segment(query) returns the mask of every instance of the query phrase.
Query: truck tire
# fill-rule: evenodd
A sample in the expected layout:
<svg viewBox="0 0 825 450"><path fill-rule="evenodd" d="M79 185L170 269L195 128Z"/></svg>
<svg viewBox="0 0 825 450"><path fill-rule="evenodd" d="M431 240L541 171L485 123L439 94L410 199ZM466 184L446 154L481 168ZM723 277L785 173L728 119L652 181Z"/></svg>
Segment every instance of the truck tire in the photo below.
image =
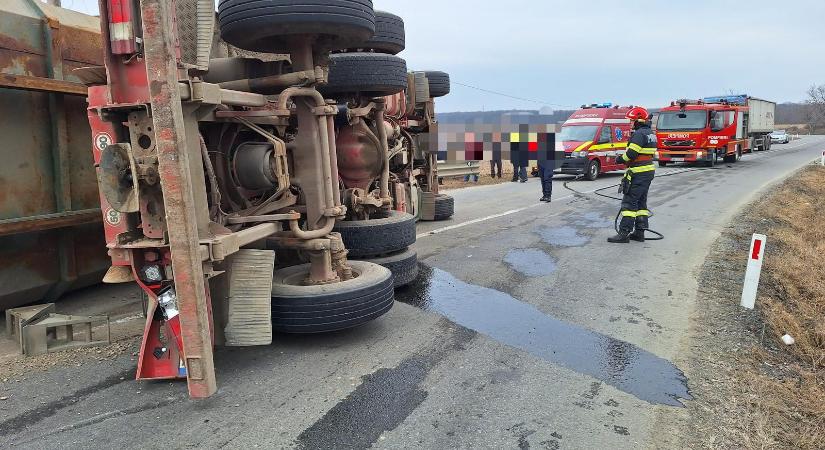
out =
<svg viewBox="0 0 825 450"><path fill-rule="evenodd" d="M364 259L366 261L383 266L392 272L394 280L394 287L400 287L412 283L416 278L418 274L418 264L417 255L415 251L408 248L399 252L380 257Z"/></svg>
<svg viewBox="0 0 825 450"><path fill-rule="evenodd" d="M410 214L391 210L387 212L387 217L364 220L342 221L337 221L332 231L340 233L344 244L348 251L348 255L352 257L369 257L382 255L400 251L415 243L416 235L415 217Z"/></svg>
<svg viewBox="0 0 825 450"><path fill-rule="evenodd" d="M667 167L668 163L668 161L658 161L658 166L661 167Z"/></svg>
<svg viewBox="0 0 825 450"><path fill-rule="evenodd" d="M369 40L375 32L375 16L371 0L302 0L297 3L293 0L222 0L218 7L218 20L222 39L232 45L245 50L269 53L286 53L290 51L290 38L297 35L311 35L316 37L315 49L340 50Z"/></svg>
<svg viewBox="0 0 825 450"><path fill-rule="evenodd" d="M732 155L725 155L724 160L725 163L734 163L738 162L741 158L742 153L741 146L737 143L735 153Z"/></svg>
<svg viewBox="0 0 825 450"><path fill-rule="evenodd" d="M320 333L340 330L361 325L377 318L389 311L394 303L393 276L390 270L379 265L364 261L348 261L356 277L349 280L325 285L303 285L303 281L309 273L309 264L288 267L275 271L273 277L272 300L272 316L273 330L286 333Z"/></svg>
<svg viewBox="0 0 825 450"><path fill-rule="evenodd" d="M328 83L319 87L319 91L326 95L349 94L367 97L378 97L395 94L407 89L407 70L405 60L397 56L380 53L340 53L330 55L330 61Z"/></svg>
<svg viewBox="0 0 825 450"><path fill-rule="evenodd" d="M434 221L446 220L453 216L454 212L454 198L450 196L443 194L437 194L434 198L435 203L434 210L435 210L434 217Z"/></svg>
<svg viewBox="0 0 825 450"><path fill-rule="evenodd" d="M441 97L450 93L450 79L449 74L441 71L424 71L429 83L429 97L434 98Z"/></svg>
<svg viewBox="0 0 825 450"><path fill-rule="evenodd" d="M589 161L585 168L584 178L589 181L595 181L598 177L600 173L600 169L601 169L599 160L595 159Z"/></svg>
<svg viewBox="0 0 825 450"><path fill-rule="evenodd" d="M767 149L767 142L770 138L766 136L761 136L759 139L760 144L756 146L756 150L759 151L763 151Z"/></svg>
<svg viewBox="0 0 825 450"><path fill-rule="evenodd" d="M405 33L404 22L402 18L396 15L382 11L375 11L375 33L371 39L359 46L359 48L368 49L378 52L396 55L405 49Z"/></svg>
<svg viewBox="0 0 825 450"><path fill-rule="evenodd" d="M714 152L710 159L710 160L702 162L702 165L706 167L711 168L715 167L716 163L717 156L715 152Z"/></svg>

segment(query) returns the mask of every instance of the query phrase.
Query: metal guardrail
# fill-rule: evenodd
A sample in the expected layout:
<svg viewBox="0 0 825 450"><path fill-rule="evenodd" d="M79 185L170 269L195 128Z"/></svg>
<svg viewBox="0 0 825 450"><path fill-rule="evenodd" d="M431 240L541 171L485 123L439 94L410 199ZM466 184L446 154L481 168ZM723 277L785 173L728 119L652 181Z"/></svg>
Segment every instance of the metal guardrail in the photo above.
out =
<svg viewBox="0 0 825 450"><path fill-rule="evenodd" d="M469 176L473 176L477 177L480 173L480 166L479 161L447 162L438 161L437 172L439 178L456 178Z"/></svg>

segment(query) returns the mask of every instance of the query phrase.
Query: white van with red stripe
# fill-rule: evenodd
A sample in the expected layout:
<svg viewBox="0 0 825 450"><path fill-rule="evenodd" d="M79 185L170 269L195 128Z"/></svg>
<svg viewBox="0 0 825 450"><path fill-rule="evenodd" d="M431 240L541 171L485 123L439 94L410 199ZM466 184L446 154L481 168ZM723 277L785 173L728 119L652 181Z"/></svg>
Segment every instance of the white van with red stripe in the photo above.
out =
<svg viewBox="0 0 825 450"><path fill-rule="evenodd" d="M583 175L586 180L594 180L602 173L618 170L624 170L626 166L616 163L616 158L624 153L632 130L630 122L625 116L633 106L621 107L606 103L585 106L571 115L569 119L565 121L556 137L556 152L564 151L564 157L556 167L556 173Z"/></svg>

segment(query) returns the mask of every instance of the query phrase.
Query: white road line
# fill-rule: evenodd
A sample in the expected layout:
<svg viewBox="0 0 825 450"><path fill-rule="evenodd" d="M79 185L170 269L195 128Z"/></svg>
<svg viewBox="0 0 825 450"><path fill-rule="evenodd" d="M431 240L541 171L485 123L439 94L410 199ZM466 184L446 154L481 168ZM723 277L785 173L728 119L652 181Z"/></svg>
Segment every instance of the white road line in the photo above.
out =
<svg viewBox="0 0 825 450"><path fill-rule="evenodd" d="M487 216L440 228L416 235L416 238L419 239L459 228L478 223L514 214L536 207L544 205L544 202L540 202L523 207ZM576 194L571 194L553 199L552 202L560 201L574 196ZM602 187L587 191L581 192L584 194L588 194L604 188Z"/></svg>

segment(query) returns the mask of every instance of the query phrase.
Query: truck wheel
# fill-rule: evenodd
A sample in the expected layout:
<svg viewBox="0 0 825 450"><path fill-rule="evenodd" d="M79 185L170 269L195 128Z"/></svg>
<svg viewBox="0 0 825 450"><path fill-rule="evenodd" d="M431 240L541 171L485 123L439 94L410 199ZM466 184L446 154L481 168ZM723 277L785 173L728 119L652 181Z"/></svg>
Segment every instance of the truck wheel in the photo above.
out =
<svg viewBox="0 0 825 450"><path fill-rule="evenodd" d="M310 264L289 267L275 271L273 277L272 300L272 316L273 330L288 333L318 333L336 331L361 325L379 317L391 309L394 301L393 276L390 270L379 265L364 261L348 261L353 271L354 278L336 283L323 285L304 285L303 281L308 276Z"/></svg>
<svg viewBox="0 0 825 450"><path fill-rule="evenodd" d="M658 166L661 167L667 167L668 163L668 161L658 161Z"/></svg>
<svg viewBox="0 0 825 450"><path fill-rule="evenodd" d="M738 162L741 158L741 154L742 154L740 145L737 144L735 153L732 155L725 155L724 160L725 163L734 163Z"/></svg>
<svg viewBox="0 0 825 450"><path fill-rule="evenodd" d="M418 274L418 266L417 255L415 251L408 248L399 252L381 257L364 259L366 261L383 266L392 272L394 279L394 287L404 286L414 281Z"/></svg>
<svg viewBox="0 0 825 450"><path fill-rule="evenodd" d="M361 257L382 255L400 251L413 244L416 239L415 217L410 214L391 210L387 212L385 217L365 220L337 221L333 230L340 233L344 244L348 251L349 256L356 257Z"/></svg>
<svg viewBox="0 0 825 450"><path fill-rule="evenodd" d="M434 196L434 203L435 201L434 210L434 220L437 221L444 220L448 219L453 216L454 212L454 198L450 196L443 194L439 194Z"/></svg>
<svg viewBox="0 0 825 450"><path fill-rule="evenodd" d="M368 40L375 32L375 15L371 0L304 0L296 4L293 0L222 0L218 7L218 19L222 39L228 43L245 50L270 53L288 53L291 47L290 40L297 35L308 35L315 36L315 47L330 50L345 49Z"/></svg>
<svg viewBox="0 0 825 450"><path fill-rule="evenodd" d="M402 18L396 15L382 11L375 11L375 33L371 39L357 47L378 52L394 55L399 53L405 49L405 33L404 22Z"/></svg>
<svg viewBox="0 0 825 450"><path fill-rule="evenodd" d="M450 93L450 79L449 74L441 71L425 71L424 73L428 80L429 88L429 94L431 98L435 98L444 96Z"/></svg>
<svg viewBox="0 0 825 450"><path fill-rule="evenodd" d="M405 60L397 56L380 53L341 53L330 55L330 61L328 83L319 87L319 91L326 95L331 94L353 94L366 97L378 97L396 94L407 88L407 70Z"/></svg>
<svg viewBox="0 0 825 450"><path fill-rule="evenodd" d="M585 169L584 176L586 180L591 181L595 181L598 177L600 173L600 163L598 159L594 159L589 161Z"/></svg>

